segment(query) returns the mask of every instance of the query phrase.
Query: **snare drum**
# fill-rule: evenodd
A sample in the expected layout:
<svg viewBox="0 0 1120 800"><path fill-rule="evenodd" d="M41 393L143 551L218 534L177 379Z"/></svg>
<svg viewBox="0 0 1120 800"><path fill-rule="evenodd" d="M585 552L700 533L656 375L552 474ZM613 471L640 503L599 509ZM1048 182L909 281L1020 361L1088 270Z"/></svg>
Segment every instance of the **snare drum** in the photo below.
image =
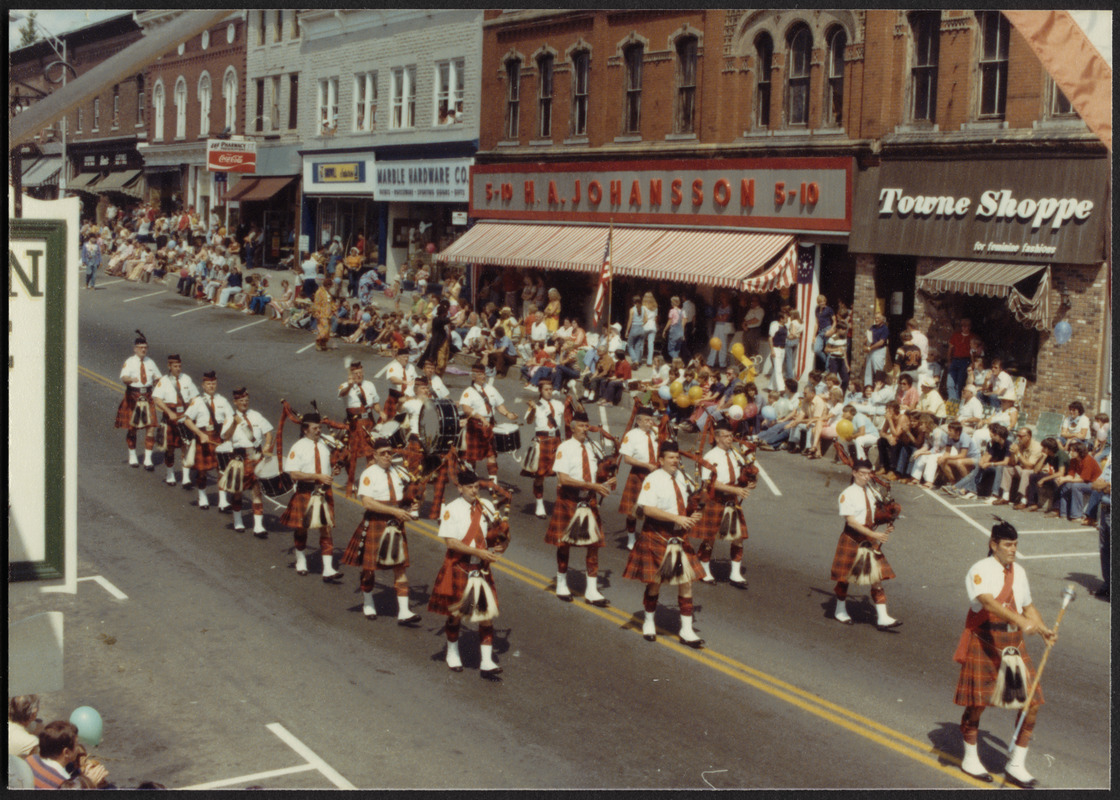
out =
<svg viewBox="0 0 1120 800"><path fill-rule="evenodd" d="M396 448L401 448L405 447L406 443L405 433L399 422L394 421L390 421L378 425L374 430L375 437L388 439L391 445Z"/></svg>
<svg viewBox="0 0 1120 800"><path fill-rule="evenodd" d="M450 451L458 442L461 426L458 407L453 401L444 399L426 401L420 414L419 435L428 450L441 455Z"/></svg>
<svg viewBox="0 0 1120 800"><path fill-rule="evenodd" d="M279 459L274 455L267 455L256 466L254 470L255 476L259 482L263 493L270 497L280 497L293 489L293 480L289 474L280 470Z"/></svg>
<svg viewBox="0 0 1120 800"><path fill-rule="evenodd" d="M497 453L511 453L520 450L521 446L520 431L518 425L514 423L502 423L493 427L494 443L494 448Z"/></svg>

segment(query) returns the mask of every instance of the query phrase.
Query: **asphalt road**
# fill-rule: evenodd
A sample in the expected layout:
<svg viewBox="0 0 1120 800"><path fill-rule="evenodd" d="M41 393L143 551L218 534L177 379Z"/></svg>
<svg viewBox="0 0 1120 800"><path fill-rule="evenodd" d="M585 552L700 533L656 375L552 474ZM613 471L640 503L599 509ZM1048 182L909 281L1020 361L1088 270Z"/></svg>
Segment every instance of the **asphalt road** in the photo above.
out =
<svg viewBox="0 0 1120 800"><path fill-rule="evenodd" d="M445 788L967 788L980 786L958 771L960 709L951 703L958 667L950 660L965 617L964 571L983 555L992 510L901 485L895 492L905 512L886 551L899 577L887 584L890 611L906 623L895 632L878 632L867 593L853 590L852 628L832 621L829 565L840 527L835 498L850 479L842 466L779 453L761 453L762 465L779 496L763 481L745 504L750 532L745 561L749 590L696 585L696 627L709 646L699 653L678 645L675 593L663 589L655 645L639 636L642 586L620 578L627 557L616 495L607 500L605 522L613 541L601 554L601 587L612 607L559 603L552 594L556 551L543 543L545 523L533 517L530 485L504 455L500 478L517 485L510 549L497 575L501 608L494 656L506 668L500 684L479 680L475 626L463 625L464 673L450 673L443 664L442 618L425 612L427 597L444 552L427 520L410 526L412 605L425 619L416 631L394 625L395 599L385 575L378 573L378 621L363 618L354 567L338 586L294 574L290 535L276 524L282 509L266 501L267 540L233 532L231 517L196 508L196 494L165 486L162 466L153 473L127 468L122 432L113 429L121 361L130 354L134 328L145 331L157 364L178 351L190 375L217 370L220 394L248 385L253 407L276 421L282 396L303 410L311 398L336 417L344 354L361 355L369 378L386 362L348 344L327 355L308 348L312 337L268 321L234 331L261 318L197 306L162 287L105 281L97 292L76 292L81 305L80 350L79 576L102 577L128 598L116 599L97 582L81 581L77 595L43 594L32 584L10 585L9 620L47 609L66 612L66 690L44 696L42 718L65 716L78 704L98 708L107 732L97 752L121 786L152 778L169 786ZM1084 591L1097 585L1096 532L1032 514L1003 512L1018 528L1037 606L1053 622L1065 583L1079 588L1045 670L1045 699L1028 765L1046 788L1103 788L1109 783L1110 608ZM982 719L981 757L994 773L1002 773L1013 713L992 708ZM335 544L341 552L360 517L359 507L337 490ZM513 377L498 384L512 409L521 390ZM718 545L714 570L726 582L727 545ZM582 593L582 557L573 556L572 591ZM629 410L610 410L611 430L620 431ZM466 376L446 376L451 391L466 385ZM1036 664L1043 651L1037 638L1027 645ZM299 435L288 425L286 447Z"/></svg>

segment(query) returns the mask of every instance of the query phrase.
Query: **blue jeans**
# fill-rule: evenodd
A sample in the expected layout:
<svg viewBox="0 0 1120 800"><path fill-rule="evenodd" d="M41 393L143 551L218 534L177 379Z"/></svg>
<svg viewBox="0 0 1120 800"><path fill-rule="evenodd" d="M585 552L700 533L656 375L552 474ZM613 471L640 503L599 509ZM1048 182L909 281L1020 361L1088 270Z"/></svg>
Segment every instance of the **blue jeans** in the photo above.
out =
<svg viewBox="0 0 1120 800"><path fill-rule="evenodd" d="M947 380L947 392L949 400L955 400L959 401L961 396L961 390L967 382L967 372L970 362L968 358L953 358L950 362Z"/></svg>
<svg viewBox="0 0 1120 800"><path fill-rule="evenodd" d="M910 464L912 455L917 449L916 445L906 444L900 444L898 451L898 456L895 471L897 475L905 476L909 474Z"/></svg>
<svg viewBox="0 0 1120 800"><path fill-rule="evenodd" d="M539 385L541 381L547 380L551 380L555 371L552 367L541 367L535 372L530 380L530 384L535 387Z"/></svg>
<svg viewBox="0 0 1120 800"><path fill-rule="evenodd" d="M818 333L814 340L813 346L814 358L814 364L817 369L826 369L828 358L824 353L825 346L828 338L822 333Z"/></svg>
<svg viewBox="0 0 1120 800"><path fill-rule="evenodd" d="M759 435L759 441L774 446L780 443L788 440L792 432L792 428L788 427L784 422L774 424Z"/></svg>
<svg viewBox="0 0 1120 800"><path fill-rule="evenodd" d="M654 344L656 335L656 331L651 331L646 334L645 343L647 366L652 366L654 351Z"/></svg>
<svg viewBox="0 0 1120 800"><path fill-rule="evenodd" d="M87 264L86 269L86 285L95 288L96 279L96 275L98 268L98 264Z"/></svg>
<svg viewBox="0 0 1120 800"><path fill-rule="evenodd" d="M271 297L263 295L257 295L250 300L249 307L252 314L263 314L267 305L271 302Z"/></svg>
<svg viewBox="0 0 1120 800"><path fill-rule="evenodd" d="M1003 467L999 466L982 468L977 466L967 475L955 484L955 488L961 491L968 491L976 493L979 486L980 481L984 475L992 475L992 494L998 495L1000 483L1002 479Z"/></svg>
<svg viewBox="0 0 1120 800"><path fill-rule="evenodd" d="M1071 520L1078 519L1085 515L1085 503L1091 491L1091 484L1081 481L1064 483L1059 487L1058 497L1059 515Z"/></svg>
<svg viewBox="0 0 1120 800"><path fill-rule="evenodd" d="M683 342L684 337L683 332L683 326L678 325L670 326L666 345L668 357L670 361L679 356Z"/></svg>
<svg viewBox="0 0 1120 800"><path fill-rule="evenodd" d="M579 378L579 371L569 366L561 364L554 369L552 376L552 383L555 390L557 391L561 390L565 383L573 379Z"/></svg>
<svg viewBox="0 0 1120 800"><path fill-rule="evenodd" d="M795 374L798 348L800 343L800 339L787 339L784 358L783 373L785 377L797 380L801 377Z"/></svg>
<svg viewBox="0 0 1120 800"><path fill-rule="evenodd" d="M643 346L645 339L645 335L639 326L635 326L629 335L627 343L628 354L632 363L637 364L641 361Z"/></svg>
<svg viewBox="0 0 1120 800"><path fill-rule="evenodd" d="M846 389L849 379L849 370L847 362L845 358L838 356L830 355L826 357L827 363L827 371L838 374L841 387Z"/></svg>

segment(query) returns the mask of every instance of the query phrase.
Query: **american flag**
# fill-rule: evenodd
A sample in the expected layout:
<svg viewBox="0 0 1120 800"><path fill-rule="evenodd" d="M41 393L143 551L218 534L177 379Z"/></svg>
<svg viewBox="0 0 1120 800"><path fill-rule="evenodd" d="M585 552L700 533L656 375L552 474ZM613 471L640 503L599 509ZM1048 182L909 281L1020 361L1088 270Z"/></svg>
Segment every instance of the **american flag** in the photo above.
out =
<svg viewBox="0 0 1120 800"><path fill-rule="evenodd" d="M819 292L818 271L815 267L817 245L799 245L798 250L796 274L796 289L795 306L800 313L804 327L796 358L796 377L799 381L812 366L813 345L817 334L816 307L816 299Z"/></svg>
<svg viewBox="0 0 1120 800"><path fill-rule="evenodd" d="M593 327L599 328L606 305L606 300L611 279L611 255L613 232L613 227L608 230L608 236L603 257L599 283L594 305L594 316Z"/></svg>

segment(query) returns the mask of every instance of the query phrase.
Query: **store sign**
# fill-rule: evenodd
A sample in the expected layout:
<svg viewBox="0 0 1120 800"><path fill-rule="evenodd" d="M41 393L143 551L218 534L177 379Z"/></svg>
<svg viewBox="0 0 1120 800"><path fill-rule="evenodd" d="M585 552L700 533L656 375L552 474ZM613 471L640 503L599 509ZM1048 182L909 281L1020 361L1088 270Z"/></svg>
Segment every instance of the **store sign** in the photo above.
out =
<svg viewBox="0 0 1120 800"><path fill-rule="evenodd" d="M363 195L368 197L373 193L375 185L374 172L375 168L374 157L370 155L360 157L351 157L344 160L337 158L317 158L305 157L303 163L303 190L305 194L346 195Z"/></svg>
<svg viewBox="0 0 1120 800"><path fill-rule="evenodd" d="M256 173L256 141L207 139L207 171L226 173L230 172L245 173Z"/></svg>
<svg viewBox="0 0 1120 800"><path fill-rule="evenodd" d="M376 167L375 199L379 201L447 202L466 203L469 197L471 159L427 159L412 161L379 161Z"/></svg>
<svg viewBox="0 0 1120 800"><path fill-rule="evenodd" d="M878 170L878 177L861 181L856 194L857 210L850 247L855 252L1032 262L1095 263L1104 258L1104 221L1108 167L1106 159L1051 159L989 162L886 162Z"/></svg>
<svg viewBox="0 0 1120 800"><path fill-rule="evenodd" d="M476 218L491 219L638 223L642 224L705 225L772 229L848 231L851 223L851 158L791 158L787 159L759 159L662 161L583 162L552 165L528 164L500 164L476 166L471 171L470 215Z"/></svg>

